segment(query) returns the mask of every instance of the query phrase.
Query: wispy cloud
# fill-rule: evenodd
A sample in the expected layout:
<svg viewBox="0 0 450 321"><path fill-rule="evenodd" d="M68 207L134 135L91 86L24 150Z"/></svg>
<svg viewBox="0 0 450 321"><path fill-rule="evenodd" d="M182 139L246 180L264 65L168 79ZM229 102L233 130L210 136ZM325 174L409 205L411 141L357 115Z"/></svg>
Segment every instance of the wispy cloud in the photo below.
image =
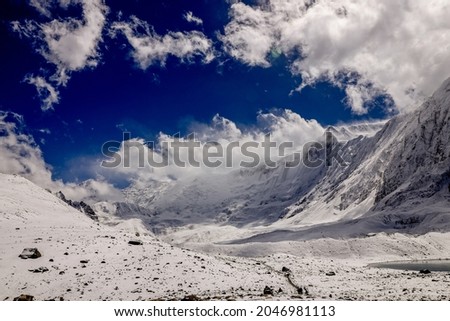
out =
<svg viewBox="0 0 450 321"><path fill-rule="evenodd" d="M201 25L203 24L203 20L200 18L194 15L192 11L189 11L185 13L184 16L183 16L186 21L193 23L197 25Z"/></svg>
<svg viewBox="0 0 450 321"><path fill-rule="evenodd" d="M44 78L40 76L32 76L30 75L25 78L26 82L35 86L37 90L39 98L41 99L41 108L45 111L53 108L53 105L59 103L60 98L58 90Z"/></svg>
<svg viewBox="0 0 450 321"><path fill-rule="evenodd" d="M270 67L272 61L281 54L286 55L291 62L291 71L302 78L303 83L299 90L318 81L327 80L340 87L347 93L347 101L355 114L365 114L368 110L368 102L381 95L390 95L400 111L408 110L424 97L429 95L450 74L450 19L450 7L446 0L427 1L349 0L336 1L314 0L267 0L258 5L252 6L239 2L233 3L230 10L231 21L227 24L221 37L225 51L231 56L251 66Z"/></svg>
<svg viewBox="0 0 450 321"><path fill-rule="evenodd" d="M114 36L121 32L126 37L132 48L132 55L135 61L142 69L146 69L150 66L156 64L164 65L169 56L175 56L183 62L191 62L196 58L200 58L203 63L209 63L215 58L213 42L209 39L201 32L197 31L181 32L169 32L164 35L157 34L152 27L146 22L132 15L129 21L123 22L114 22L111 28L111 35Z"/></svg>

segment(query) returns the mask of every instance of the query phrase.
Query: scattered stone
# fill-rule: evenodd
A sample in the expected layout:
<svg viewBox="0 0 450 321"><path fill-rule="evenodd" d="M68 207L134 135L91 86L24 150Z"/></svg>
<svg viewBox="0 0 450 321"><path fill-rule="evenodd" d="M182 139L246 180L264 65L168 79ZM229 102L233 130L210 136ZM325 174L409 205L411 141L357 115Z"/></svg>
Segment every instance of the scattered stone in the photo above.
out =
<svg viewBox="0 0 450 321"><path fill-rule="evenodd" d="M25 248L19 256L20 258L25 259L34 259L38 258L42 256L38 249L36 248Z"/></svg>
<svg viewBox="0 0 450 321"><path fill-rule="evenodd" d="M268 286L265 286L264 291L263 289L263 294L266 295L272 295L272 297L274 293L272 288Z"/></svg>
<svg viewBox="0 0 450 321"><path fill-rule="evenodd" d="M423 269L418 272L421 274L430 274L431 272L431 271L427 269Z"/></svg>
<svg viewBox="0 0 450 321"><path fill-rule="evenodd" d="M13 299L15 301L34 301L34 296L25 294L21 294L20 296Z"/></svg>
<svg viewBox="0 0 450 321"><path fill-rule="evenodd" d="M191 294L192 295L188 295L181 299L181 301L201 301L201 300L198 296Z"/></svg>
<svg viewBox="0 0 450 321"><path fill-rule="evenodd" d="M44 267L40 267L36 269L29 269L28 271L32 272L33 273L43 273L49 271L48 268Z"/></svg>
<svg viewBox="0 0 450 321"><path fill-rule="evenodd" d="M331 271L329 272L328 273L327 271L326 276L334 276L337 274L335 272Z"/></svg>
<svg viewBox="0 0 450 321"><path fill-rule="evenodd" d="M130 240L128 243L128 244L133 245L143 245L143 242L140 240Z"/></svg>

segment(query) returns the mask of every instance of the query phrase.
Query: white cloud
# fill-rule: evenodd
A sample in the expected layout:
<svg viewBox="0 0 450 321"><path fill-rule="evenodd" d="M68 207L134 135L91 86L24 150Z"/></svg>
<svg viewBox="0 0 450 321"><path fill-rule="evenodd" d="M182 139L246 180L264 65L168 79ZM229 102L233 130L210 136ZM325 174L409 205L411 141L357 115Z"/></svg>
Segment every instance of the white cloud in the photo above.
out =
<svg viewBox="0 0 450 321"><path fill-rule="evenodd" d="M264 148L261 143L265 140L266 133L271 133L271 141L280 144L286 142L293 142L292 147L285 150L285 155L291 152L300 150L305 143L316 140L322 136L325 130L317 121L304 119L299 115L289 110L274 110L273 112L257 114L257 123L254 127L239 128L234 122L219 115L214 116L210 124L200 123L193 123L188 130L195 134L196 141L202 146L211 142L219 143L225 152L231 142L239 142L240 146L247 142L257 142L258 146L252 149L262 160L264 156ZM126 142L122 142L118 152L123 162L125 155L125 144L130 144L129 152L130 166L125 168L124 163L114 168L106 168L101 172L103 176L113 180L117 178L126 178L136 184L147 186L153 182L182 181L206 175L218 174L226 174L240 168L240 161L248 161L247 157L241 153L239 148L234 149L232 155L232 167L225 165L225 158L220 158L223 163L219 168L211 168L203 165L203 148L196 148L194 156L196 161L200 162L200 167L192 166L187 163L189 157L187 149L180 149L180 159L186 163L186 167L179 167L173 162L173 157L169 157L169 166L159 167L151 166L146 162L150 155L156 162L161 163L163 158L162 151L165 143L173 142L175 138L164 133L160 133L152 149L147 146L143 138L134 138ZM139 156L143 157L144 167L139 166ZM182 136L179 141L184 142L191 138ZM280 158L273 154L270 159L276 160ZM135 145L140 145L141 151L139 152ZM169 155L173 155L173 151L169 149Z"/></svg>
<svg viewBox="0 0 450 321"><path fill-rule="evenodd" d="M26 82L35 86L38 92L38 94L41 100L41 108L45 111L53 108L53 105L59 103L59 93L57 89L52 85L44 78L39 76L27 76L25 79Z"/></svg>
<svg viewBox="0 0 450 321"><path fill-rule="evenodd" d="M53 5L54 1L52 0L29 0L29 2L30 6L34 7L39 13L47 17L49 17L51 16L51 12L50 10Z"/></svg>
<svg viewBox="0 0 450 321"><path fill-rule="evenodd" d="M196 57L201 58L204 63L210 63L214 58L213 42L202 33L198 31L182 32L169 32L162 36L156 33L148 23L134 16L132 16L129 22L117 22L112 25L111 30L111 35L114 36L119 32L123 33L132 47L132 55L137 64L143 69L147 68L151 65L158 63L163 66L170 55L178 58L184 62L190 62Z"/></svg>
<svg viewBox="0 0 450 321"><path fill-rule="evenodd" d="M37 50L48 62L54 66L54 72L47 80L42 77L33 77L28 79L30 83L35 85L41 97L43 90L48 90L51 86L55 93L53 97L45 95L42 104L42 110L52 109L54 104L58 103L58 86L65 86L70 78L72 72L94 67L98 64L100 57L98 46L102 39L102 31L106 22L107 7L102 0L65 0L55 1L33 0L29 3L46 16L50 18L50 11L56 3L65 9L70 5L82 5L82 19L71 18L63 20L59 19L54 19L46 23L40 23L29 20L22 23L12 22L12 28L23 36L32 38Z"/></svg>
<svg viewBox="0 0 450 321"><path fill-rule="evenodd" d="M200 18L194 15L192 11L189 11L185 13L184 16L183 16L186 21L193 23L197 25L201 25L203 24L203 20Z"/></svg>
<svg viewBox="0 0 450 321"><path fill-rule="evenodd" d="M239 2L232 4L230 11L231 20L221 37L225 50L233 57L253 66L269 67L272 60L282 53L290 58L292 74L301 76L304 82L299 89L322 80L327 80L344 89L348 96L347 100L355 113L361 114L367 112L367 102L384 92L391 96L400 111L407 111L435 89L450 73L450 6L446 0L419 1L362 0L344 0L338 1L316 0L267 0L258 6L250 6ZM358 77L346 78L341 75L355 72Z"/></svg>
<svg viewBox="0 0 450 321"><path fill-rule="evenodd" d="M70 183L65 183L60 180L53 180L52 177L51 167L46 164L43 157L42 152L35 142L32 136L22 133L20 128L25 127L22 117L15 113L0 111L0 173L13 174L23 176L41 187L49 189L54 192L61 190L68 198L76 200L96 201L105 200L122 200L122 194L112 185L101 178L87 180L80 184Z"/></svg>

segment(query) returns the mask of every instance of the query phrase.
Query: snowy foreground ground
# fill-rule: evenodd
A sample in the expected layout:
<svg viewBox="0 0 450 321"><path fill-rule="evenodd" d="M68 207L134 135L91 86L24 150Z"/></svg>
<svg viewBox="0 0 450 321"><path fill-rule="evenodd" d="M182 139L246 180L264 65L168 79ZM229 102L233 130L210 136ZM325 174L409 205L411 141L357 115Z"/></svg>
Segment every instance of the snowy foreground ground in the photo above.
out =
<svg viewBox="0 0 450 321"><path fill-rule="evenodd" d="M184 243L183 247L171 245L146 232L137 220L113 222L108 225L98 223L67 205L50 193L20 177L0 174L0 300L11 300L21 294L33 295L36 300L131 300L182 299L190 295L207 300L288 300L292 299L387 300L450 300L450 274L446 272L434 272L426 275L415 272L388 270L367 267L368 263L392 260L443 258L450 258L450 233L431 233L417 237L398 234L380 234L370 237L342 240L329 239L268 243L253 243L230 245L196 242ZM19 257L23 249L36 247L42 254L41 258L24 260ZM140 239L144 245L128 245L129 240ZM263 293L266 287L273 289L273 295ZM44 266L49 271L41 272L32 272ZM283 267L288 268L290 273L282 272Z"/></svg>

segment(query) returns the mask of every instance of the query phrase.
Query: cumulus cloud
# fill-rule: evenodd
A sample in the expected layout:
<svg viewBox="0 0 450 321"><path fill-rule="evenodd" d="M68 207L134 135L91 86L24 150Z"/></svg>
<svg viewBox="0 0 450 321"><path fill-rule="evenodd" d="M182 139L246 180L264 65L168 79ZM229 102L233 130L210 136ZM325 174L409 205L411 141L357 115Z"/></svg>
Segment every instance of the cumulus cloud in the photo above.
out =
<svg viewBox="0 0 450 321"><path fill-rule="evenodd" d="M122 193L109 183L102 178L92 179L85 181L80 184L70 183L65 183L60 180L53 180L52 175L51 168L44 160L42 152L35 142L32 136L23 133L22 128L25 127L23 119L20 115L9 112L0 111L0 172L7 174L14 174L22 176L42 187L50 190L54 192L62 191L69 199L90 201L113 200L122 200Z"/></svg>
<svg viewBox="0 0 450 321"><path fill-rule="evenodd" d="M33 0L29 3L45 16L50 17L51 9L56 5L66 8L71 5L80 5L82 9L82 18L56 19L43 23L30 20L12 23L13 30L24 36L32 39L38 53L42 55L48 63L54 67L51 76L46 79L41 76L28 76L28 82L36 86L39 96L43 98L41 106L43 110L51 109L59 100L58 87L66 85L72 73L87 68L92 68L98 65L100 57L98 46L102 39L102 31L106 22L107 7L102 0L61 0L57 1L39 0Z"/></svg>
<svg viewBox="0 0 450 321"><path fill-rule="evenodd" d="M121 32L125 36L132 47L132 55L135 61L143 70L154 64L164 65L169 56L173 56L178 58L183 62L190 62L196 57L201 58L204 63L210 63L214 58L213 42L202 33L198 31L182 32L169 32L162 36L156 33L153 28L146 22L132 15L129 22L115 22L111 28L111 35L114 36Z"/></svg>
<svg viewBox="0 0 450 321"><path fill-rule="evenodd" d="M203 20L200 18L194 15L192 11L189 11L185 13L184 16L183 16L186 21L193 23L197 25L201 25L203 24Z"/></svg>
<svg viewBox="0 0 450 321"><path fill-rule="evenodd" d="M300 150L305 143L315 141L323 135L325 129L316 120L307 120L290 110L275 110L271 112L258 114L255 126L240 128L232 121L219 115L214 116L210 123L193 123L189 129L192 134L185 137L176 137L160 132L156 142L150 144L141 138L133 138L121 143L116 152L122 161L120 165L113 168L104 168L102 175L113 179L127 177L131 182L145 186L155 181L161 182L180 181L205 175L220 174L225 174L241 168L241 162L250 161L240 148L233 149L229 164L226 163L226 157L221 157L222 165L217 167L205 166L203 148L208 144L214 143L220 145L225 155L228 146L237 142L241 146L246 143L258 143L258 145L251 148L251 152L256 153L261 160L264 158L264 148L261 143L266 140L266 135L270 133L272 142L279 144L292 141L292 147L286 148L284 156L286 156L291 152ZM179 159L186 163L185 167L178 166L174 160L172 148L168 150L163 147L175 141L183 143L194 140L200 144L193 156L200 166L191 166L189 155L187 148L180 149ZM163 167L152 166L146 161L150 158L159 163L163 163L163 154L168 155L168 165ZM276 161L281 159L283 155L279 156L275 154L271 156L271 160ZM128 158L129 166L125 166L125 158ZM212 152L216 151L213 146ZM105 161L112 161L105 158Z"/></svg>
<svg viewBox="0 0 450 321"><path fill-rule="evenodd" d="M408 110L419 101L430 94L450 73L450 19L450 7L445 0L422 1L356 0L331 1L325 0L265 0L254 6L247 5L241 2L232 3L230 11L230 20L220 38L227 53L233 57L251 66L269 67L272 61L281 53L290 58L292 74L301 76L303 83L299 89L325 79L346 91L348 103L356 114L367 113L370 101L381 95L390 95L400 112Z"/></svg>

